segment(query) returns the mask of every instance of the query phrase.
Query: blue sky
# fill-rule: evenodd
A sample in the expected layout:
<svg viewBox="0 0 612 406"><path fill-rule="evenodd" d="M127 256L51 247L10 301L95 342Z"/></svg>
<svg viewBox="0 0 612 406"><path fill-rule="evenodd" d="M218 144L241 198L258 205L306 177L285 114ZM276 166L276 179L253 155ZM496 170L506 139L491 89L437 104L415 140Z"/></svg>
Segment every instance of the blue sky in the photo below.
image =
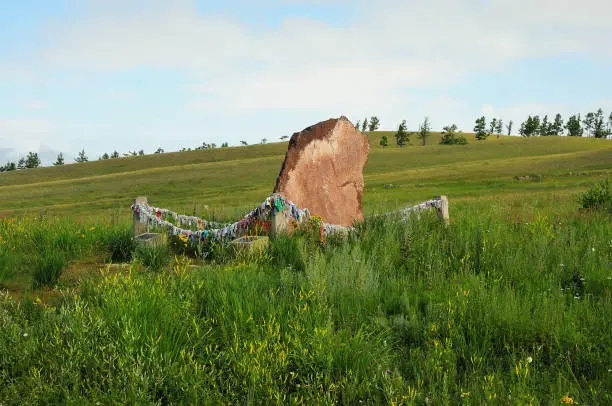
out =
<svg viewBox="0 0 612 406"><path fill-rule="evenodd" d="M612 35L612 3L607 1L441 0L434 2L381 0L376 2L349 1L281 0L210 2L206 1L32 0L0 1L0 163L15 160L29 151L39 152L47 164L61 151L70 159L83 148L93 160L104 152L162 148L171 151L208 142L238 144L241 139L253 144L264 138L273 141L327 118L343 114L356 121L375 114L380 117L383 129L395 129L403 118L414 129L425 116L429 116L435 130L453 122L468 132L479 115L515 121L515 128L530 114L575 114L603 108L607 116L612 110L612 51L608 42Z"/></svg>

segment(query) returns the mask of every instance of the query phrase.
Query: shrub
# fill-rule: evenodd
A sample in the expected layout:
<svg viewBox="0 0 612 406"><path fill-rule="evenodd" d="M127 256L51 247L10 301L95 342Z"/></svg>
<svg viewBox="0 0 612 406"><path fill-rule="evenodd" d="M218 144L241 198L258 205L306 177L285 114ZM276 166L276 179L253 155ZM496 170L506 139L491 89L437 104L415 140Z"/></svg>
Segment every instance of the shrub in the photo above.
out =
<svg viewBox="0 0 612 406"><path fill-rule="evenodd" d="M170 257L170 248L165 244L155 244L151 245L141 244L136 247L134 254L134 259L150 270L155 271L160 271L169 263Z"/></svg>
<svg viewBox="0 0 612 406"><path fill-rule="evenodd" d="M43 252L33 260L33 288L39 288L43 286L53 286L59 279L64 268L67 264L67 260L62 252L54 250L49 250Z"/></svg>
<svg viewBox="0 0 612 406"><path fill-rule="evenodd" d="M592 187L588 189L586 193L581 194L579 197L579 201L583 209L600 209L612 212L612 195L610 192L609 183L607 179L596 184Z"/></svg>
<svg viewBox="0 0 612 406"><path fill-rule="evenodd" d="M113 262L127 262L131 261L133 252L135 248L135 243L130 230L126 228L122 228L120 229L113 229L105 238L105 245L110 257Z"/></svg>

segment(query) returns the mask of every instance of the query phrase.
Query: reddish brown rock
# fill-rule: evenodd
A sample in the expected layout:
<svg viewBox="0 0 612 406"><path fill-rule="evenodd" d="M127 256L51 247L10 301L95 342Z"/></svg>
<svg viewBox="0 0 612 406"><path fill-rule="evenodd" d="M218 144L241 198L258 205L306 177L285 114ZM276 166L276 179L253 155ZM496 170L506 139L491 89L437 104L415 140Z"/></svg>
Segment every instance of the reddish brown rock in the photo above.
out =
<svg viewBox="0 0 612 406"><path fill-rule="evenodd" d="M308 208L311 214L321 216L325 222L340 225L350 225L355 221L363 220L362 207L362 197L364 185L363 170L368 158L369 148L368 140L345 116L338 119L332 119L315 124L292 136L289 142L289 147L273 192L282 194L301 208Z"/></svg>

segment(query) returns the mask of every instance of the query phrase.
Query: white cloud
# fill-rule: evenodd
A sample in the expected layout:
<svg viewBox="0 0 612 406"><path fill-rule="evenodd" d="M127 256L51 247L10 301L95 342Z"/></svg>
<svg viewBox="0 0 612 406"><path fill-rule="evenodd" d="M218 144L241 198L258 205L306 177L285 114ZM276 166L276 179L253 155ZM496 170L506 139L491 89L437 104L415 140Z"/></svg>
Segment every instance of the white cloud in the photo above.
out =
<svg viewBox="0 0 612 406"><path fill-rule="evenodd" d="M62 129L70 128L79 142L110 142L105 134L130 134L134 143L157 142L173 132L200 134L199 128L187 128L204 122L203 114L223 116L227 123L245 116L251 117L261 110L277 110L284 114L299 109L301 115L290 115L292 122L260 129L245 125L254 138L272 138L280 132L300 129L300 123L315 117L345 114L353 118L375 113L381 117L384 128L391 128L404 117L414 125L427 114L441 126L453 121L467 130L482 103L493 103L485 99L467 107L465 100L441 95L423 95L422 89L453 84L469 74L501 69L522 57L568 55L609 63L612 59L610 14L612 3L607 0L564 1L542 0L440 0L435 2L382 0L374 2L333 1L351 7L350 17L339 26L314 18L290 17L275 26L252 26L225 14L203 14L191 0L162 1L74 0L75 12L68 17L49 21L43 29L44 45L30 60L39 60L42 71L63 72L62 79L76 87L90 85L93 99L102 93L93 81L103 74L126 71L144 67L169 71L185 78L184 98L175 102L184 109L185 116L172 112L160 123L160 117L152 117L149 123L128 123L121 121L91 122L91 129L77 127L76 123L63 123ZM507 107L483 106L485 115L506 115L517 120L536 110L526 111L526 104ZM33 132L31 128L12 132L23 134L23 150L44 144L49 138L49 132ZM133 90L114 88L101 91L112 99L128 99L134 96ZM327 4L331 2L311 0L266 0L263 4ZM0 65L0 75L17 75L19 68ZM224 139L231 132L221 125L216 129ZM142 132L142 141L135 139Z"/></svg>
<svg viewBox="0 0 612 406"><path fill-rule="evenodd" d="M278 28L251 29L227 17L200 14L192 1L156 2L151 7L126 9L117 2L94 2L90 13L75 19L57 22L48 27L49 44L43 51L44 59L53 66L90 71L119 71L145 66L176 69L186 72L196 81L205 81L202 87L209 96L215 96L216 107L237 109L282 108L331 108L377 105L383 100L393 102L399 92L410 88L451 83L469 72L498 68L521 57L567 54L610 59L612 52L605 39L612 37L612 27L608 16L612 11L612 2L597 0L574 2L516 0L466 1L444 0L435 2L407 1L379 1L361 6L352 24L341 28L310 18L286 18Z"/></svg>
<svg viewBox="0 0 612 406"><path fill-rule="evenodd" d="M55 148L59 148L65 144L57 139L57 127L54 122L46 119L35 118L13 119L0 118L0 144L2 147L0 150L0 162L4 162L8 160L16 160L28 151L37 152L42 154L41 158L45 161L55 150L47 146L52 144Z"/></svg>

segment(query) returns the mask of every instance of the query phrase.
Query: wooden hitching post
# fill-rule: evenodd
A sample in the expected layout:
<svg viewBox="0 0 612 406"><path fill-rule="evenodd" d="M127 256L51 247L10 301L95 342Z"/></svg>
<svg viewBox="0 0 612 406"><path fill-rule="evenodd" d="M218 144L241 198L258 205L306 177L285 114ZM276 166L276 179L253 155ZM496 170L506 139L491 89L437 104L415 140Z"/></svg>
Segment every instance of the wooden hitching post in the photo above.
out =
<svg viewBox="0 0 612 406"><path fill-rule="evenodd" d="M286 215L284 211L280 211L273 215L271 222L271 236L275 237L281 234L286 234L289 232L289 228L290 218Z"/></svg>
<svg viewBox="0 0 612 406"><path fill-rule="evenodd" d="M439 216L442 217L446 225L448 225L450 221L449 214L449 202L447 196L443 195L438 197L441 203L439 209L437 209L438 213Z"/></svg>
<svg viewBox="0 0 612 406"><path fill-rule="evenodd" d="M148 232L148 223L141 223L137 215L133 212L133 236L136 237L140 235ZM138 196L134 201L134 205L141 204L147 204L148 202L147 198L143 196Z"/></svg>

